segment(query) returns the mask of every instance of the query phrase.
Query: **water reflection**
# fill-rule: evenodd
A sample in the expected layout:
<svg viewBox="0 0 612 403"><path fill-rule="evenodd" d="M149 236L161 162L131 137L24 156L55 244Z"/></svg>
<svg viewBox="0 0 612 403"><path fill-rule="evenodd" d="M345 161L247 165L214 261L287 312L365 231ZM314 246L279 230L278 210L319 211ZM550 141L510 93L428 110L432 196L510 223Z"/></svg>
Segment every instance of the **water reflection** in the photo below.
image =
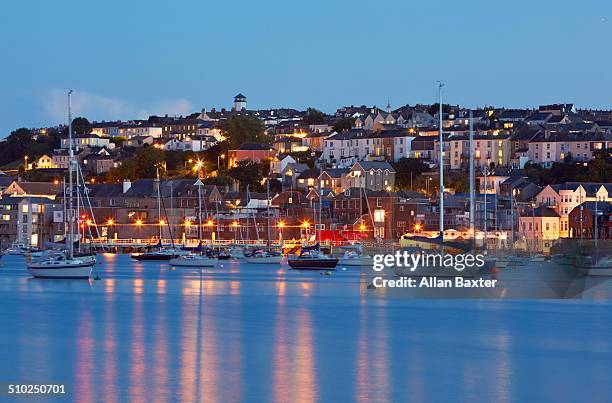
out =
<svg viewBox="0 0 612 403"><path fill-rule="evenodd" d="M21 379L48 374L66 381L80 401L96 401L103 395L106 401L234 401L259 399L269 401L336 401L346 399L361 401L396 401L408 398L412 401L523 401L529 398L563 397L604 400L612 391L606 377L612 370L612 324L608 319L612 311L610 303L527 301L414 301L382 296L364 288L359 273L347 271L327 276L231 265L227 271L170 270L167 265L147 266L147 271L134 272L135 264L125 256L114 256L108 272L102 262L98 267L104 279L90 286L83 282L26 281L14 272L3 277L0 304L10 313L0 318L0 379L11 379L16 371Z"/></svg>

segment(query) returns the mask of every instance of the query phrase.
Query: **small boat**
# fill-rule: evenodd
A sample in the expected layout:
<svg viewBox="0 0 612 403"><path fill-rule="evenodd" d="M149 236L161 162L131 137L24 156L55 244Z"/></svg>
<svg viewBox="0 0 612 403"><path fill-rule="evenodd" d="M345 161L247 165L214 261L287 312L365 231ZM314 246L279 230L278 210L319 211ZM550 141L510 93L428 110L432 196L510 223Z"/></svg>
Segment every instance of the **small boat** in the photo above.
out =
<svg viewBox="0 0 612 403"><path fill-rule="evenodd" d="M161 250L157 251L131 254L131 258L140 261L168 261L174 258L179 256L175 251L165 250Z"/></svg>
<svg viewBox="0 0 612 403"><path fill-rule="evenodd" d="M78 258L68 258L64 256L48 256L50 257L33 262L27 263L27 269L30 274L37 278L60 279L80 279L89 278L91 274L93 263L89 260Z"/></svg>
<svg viewBox="0 0 612 403"><path fill-rule="evenodd" d="M244 259L247 263L252 264L268 264L273 265L280 264L283 257L281 253L261 249L257 249L247 256L245 253Z"/></svg>
<svg viewBox="0 0 612 403"><path fill-rule="evenodd" d="M289 266L293 269L307 270L334 269L337 265L339 260L323 254L319 250L318 244L313 247L302 248L299 256L294 258L289 258L288 261Z"/></svg>
<svg viewBox="0 0 612 403"><path fill-rule="evenodd" d="M10 255L23 255L27 253L28 252L28 248L27 247L24 243L15 241L15 243L14 241L8 249L7 247L6 253Z"/></svg>
<svg viewBox="0 0 612 403"><path fill-rule="evenodd" d="M208 256L194 253L195 254L191 254L180 256L170 259L169 264L175 267L215 267L218 261L219 260Z"/></svg>
<svg viewBox="0 0 612 403"><path fill-rule="evenodd" d="M370 255L362 254L356 251L347 251L339 260L339 264L342 266L373 266L373 259Z"/></svg>

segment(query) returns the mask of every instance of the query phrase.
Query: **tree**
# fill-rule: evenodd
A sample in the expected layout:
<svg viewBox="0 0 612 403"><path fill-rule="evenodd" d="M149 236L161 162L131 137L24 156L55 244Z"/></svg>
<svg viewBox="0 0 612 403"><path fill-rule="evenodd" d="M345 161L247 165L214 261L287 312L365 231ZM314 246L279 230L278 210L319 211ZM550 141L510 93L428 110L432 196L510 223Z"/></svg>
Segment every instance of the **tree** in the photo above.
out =
<svg viewBox="0 0 612 403"><path fill-rule="evenodd" d="M267 176L267 172L265 172L265 163L255 163L251 161L245 160L243 161L239 161L236 166L232 168L228 171L228 175L235 180L239 181L241 189L245 189L248 184L252 190L258 190L262 189L261 180L264 176Z"/></svg>
<svg viewBox="0 0 612 403"><path fill-rule="evenodd" d="M121 148L126 140L127 140L127 138L123 136L113 136L115 137L111 137L110 142L114 144L117 148Z"/></svg>
<svg viewBox="0 0 612 403"><path fill-rule="evenodd" d="M86 118L82 117L77 117L73 119L72 124L72 130L74 134L87 134L91 133L92 126L90 122Z"/></svg>
<svg viewBox="0 0 612 403"><path fill-rule="evenodd" d="M251 142L268 144L269 140L265 132L265 127L262 121L257 118L249 116L237 116L227 120L220 125L221 132L226 138L227 149L236 148L244 143Z"/></svg>
<svg viewBox="0 0 612 403"><path fill-rule="evenodd" d="M400 160L392 164L396 171L395 180L395 186L401 189L409 189L412 181L413 185L422 173L428 171L428 166L418 159L402 158Z"/></svg>
<svg viewBox="0 0 612 403"><path fill-rule="evenodd" d="M339 133L345 130L349 130L353 127L354 119L350 118L343 118L336 120L336 121L333 126L333 130Z"/></svg>
<svg viewBox="0 0 612 403"><path fill-rule="evenodd" d="M21 128L12 132L6 139L2 147L0 147L0 165L5 165L11 162L24 158L28 149L34 142L31 131L26 128Z"/></svg>
<svg viewBox="0 0 612 403"><path fill-rule="evenodd" d="M306 112L306 116L303 120L305 124L312 125L320 124L324 122L325 120L326 115L322 112L314 108L308 108Z"/></svg>
<svg viewBox="0 0 612 403"><path fill-rule="evenodd" d="M157 168L162 168L160 175L165 175L165 160L164 151L153 147L144 147L135 154L133 158L124 160L122 165L116 168L111 169L107 175L107 181L112 183L126 179L135 180L143 178L155 178L157 174Z"/></svg>

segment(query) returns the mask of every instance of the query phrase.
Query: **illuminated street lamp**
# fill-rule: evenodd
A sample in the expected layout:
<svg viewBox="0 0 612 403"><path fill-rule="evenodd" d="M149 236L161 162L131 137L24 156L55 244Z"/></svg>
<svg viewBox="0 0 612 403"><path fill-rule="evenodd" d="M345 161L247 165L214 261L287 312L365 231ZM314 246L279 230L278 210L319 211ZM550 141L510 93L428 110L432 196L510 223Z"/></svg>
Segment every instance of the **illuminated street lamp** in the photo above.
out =
<svg viewBox="0 0 612 403"><path fill-rule="evenodd" d="M135 222L135 224L138 228L139 227L143 225L143 221L141 219L137 219Z"/></svg>
<svg viewBox="0 0 612 403"><path fill-rule="evenodd" d="M225 154L220 154L218 157L218 163L217 170L219 173L220 169L220 159L225 159Z"/></svg>
<svg viewBox="0 0 612 403"><path fill-rule="evenodd" d="M282 230L285 226L285 223L283 221L279 221L277 225L280 231L279 232L279 242L282 242L283 237Z"/></svg>
<svg viewBox="0 0 612 403"><path fill-rule="evenodd" d="M114 220L112 219L108 219L107 221L107 225L110 226L114 225Z"/></svg>

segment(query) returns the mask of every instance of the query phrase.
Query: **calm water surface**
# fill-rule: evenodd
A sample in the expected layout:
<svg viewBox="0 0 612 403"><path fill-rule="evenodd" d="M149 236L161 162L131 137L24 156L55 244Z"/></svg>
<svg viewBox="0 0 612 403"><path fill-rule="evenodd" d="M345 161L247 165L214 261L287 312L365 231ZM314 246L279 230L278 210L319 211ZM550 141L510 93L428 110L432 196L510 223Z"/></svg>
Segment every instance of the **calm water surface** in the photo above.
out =
<svg viewBox="0 0 612 403"><path fill-rule="evenodd" d="M181 401L185 402L276 401L410 401L414 402L447 401L519 402L534 401L611 401L612 390L612 304L606 300L415 300L396 298L368 288L359 270L341 270L329 275L232 263L200 273L197 269L171 269L167 264L134 262L126 255L99 255L101 281L39 280L28 277L22 257L5 256L0 271L0 382L65 382L71 401Z"/></svg>

